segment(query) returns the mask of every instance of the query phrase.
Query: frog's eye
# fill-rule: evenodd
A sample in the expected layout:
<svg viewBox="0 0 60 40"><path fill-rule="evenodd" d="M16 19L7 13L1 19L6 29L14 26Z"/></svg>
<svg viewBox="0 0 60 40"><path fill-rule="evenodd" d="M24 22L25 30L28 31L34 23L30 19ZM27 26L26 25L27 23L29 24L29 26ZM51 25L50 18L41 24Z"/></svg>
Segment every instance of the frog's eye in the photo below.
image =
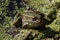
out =
<svg viewBox="0 0 60 40"><path fill-rule="evenodd" d="M35 21L39 18L35 17L31 19L33 20L34 21Z"/></svg>

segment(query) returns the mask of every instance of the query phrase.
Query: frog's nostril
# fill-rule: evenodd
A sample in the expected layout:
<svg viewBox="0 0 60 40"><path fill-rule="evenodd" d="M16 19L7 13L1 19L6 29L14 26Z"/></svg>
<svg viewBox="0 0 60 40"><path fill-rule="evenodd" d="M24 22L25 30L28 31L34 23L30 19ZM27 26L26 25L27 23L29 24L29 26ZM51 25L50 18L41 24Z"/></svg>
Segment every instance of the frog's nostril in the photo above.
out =
<svg viewBox="0 0 60 40"><path fill-rule="evenodd" d="M31 20L35 21L39 18L35 17Z"/></svg>

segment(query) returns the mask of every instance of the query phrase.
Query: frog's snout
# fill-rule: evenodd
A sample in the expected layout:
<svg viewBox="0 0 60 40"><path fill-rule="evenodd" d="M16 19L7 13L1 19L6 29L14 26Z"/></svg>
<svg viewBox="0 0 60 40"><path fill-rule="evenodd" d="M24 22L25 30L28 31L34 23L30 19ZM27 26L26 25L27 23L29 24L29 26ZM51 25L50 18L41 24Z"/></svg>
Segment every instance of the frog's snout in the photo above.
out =
<svg viewBox="0 0 60 40"><path fill-rule="evenodd" d="M28 26L30 24L28 23L23 23L22 28L24 28Z"/></svg>

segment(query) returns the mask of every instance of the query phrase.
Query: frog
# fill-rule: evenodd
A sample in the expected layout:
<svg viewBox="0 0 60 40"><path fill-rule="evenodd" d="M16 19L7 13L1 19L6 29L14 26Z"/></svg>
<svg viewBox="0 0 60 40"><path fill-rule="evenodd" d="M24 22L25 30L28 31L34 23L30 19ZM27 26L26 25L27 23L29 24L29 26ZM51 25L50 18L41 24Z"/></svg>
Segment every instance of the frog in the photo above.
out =
<svg viewBox="0 0 60 40"><path fill-rule="evenodd" d="M20 17L13 25L14 25L14 26L19 28L19 27L24 29L28 28L26 29L35 28L41 27L46 25L46 21L44 17L45 17L45 14L41 12L34 10L30 8L30 9L23 11L23 13L19 14L21 13L19 13L15 16L19 17L20 14ZM20 22L20 20L21 20L21 21Z"/></svg>
<svg viewBox="0 0 60 40"><path fill-rule="evenodd" d="M44 22L43 18L44 20L44 14L38 11L29 10L25 12L21 15L23 16L22 20L23 24L22 28L38 28L36 27L40 26L44 24L43 20Z"/></svg>

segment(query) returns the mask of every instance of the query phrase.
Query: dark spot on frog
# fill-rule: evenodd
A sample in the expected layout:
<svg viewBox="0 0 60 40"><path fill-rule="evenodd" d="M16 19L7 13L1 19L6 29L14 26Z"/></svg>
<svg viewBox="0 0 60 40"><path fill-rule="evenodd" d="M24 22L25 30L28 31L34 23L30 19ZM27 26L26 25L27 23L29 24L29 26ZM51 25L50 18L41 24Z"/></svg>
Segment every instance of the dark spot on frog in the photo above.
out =
<svg viewBox="0 0 60 40"><path fill-rule="evenodd" d="M40 15L40 18L44 18L46 16L42 13L38 14Z"/></svg>
<svg viewBox="0 0 60 40"><path fill-rule="evenodd" d="M39 18L35 17L31 19L33 20L34 21L35 21Z"/></svg>

